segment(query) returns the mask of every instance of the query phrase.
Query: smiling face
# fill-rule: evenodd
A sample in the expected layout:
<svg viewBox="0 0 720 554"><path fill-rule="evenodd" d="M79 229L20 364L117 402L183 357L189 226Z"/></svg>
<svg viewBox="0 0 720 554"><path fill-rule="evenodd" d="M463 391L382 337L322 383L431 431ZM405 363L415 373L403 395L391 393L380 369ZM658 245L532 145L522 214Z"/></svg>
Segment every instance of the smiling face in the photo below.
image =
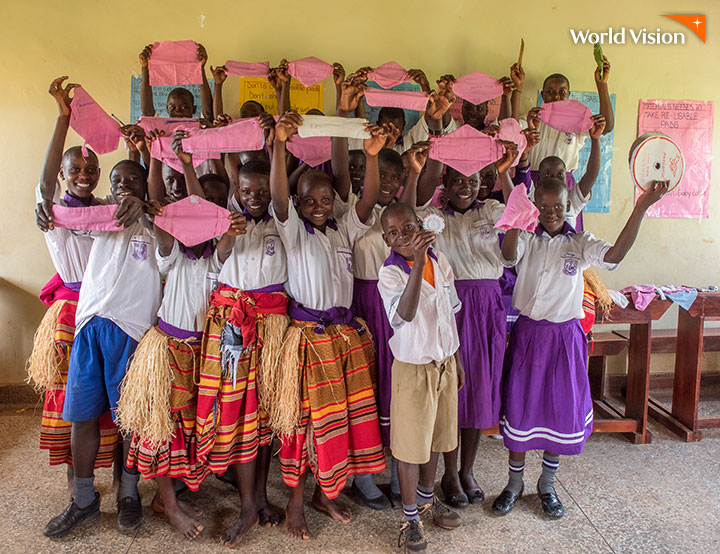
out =
<svg viewBox="0 0 720 554"><path fill-rule="evenodd" d="M169 118L193 118L195 111L194 98L191 92L186 89L178 88L172 90L168 96L167 103L167 110Z"/></svg>
<svg viewBox="0 0 720 554"><path fill-rule="evenodd" d="M546 80L541 94L544 102L552 102L566 100L568 99L570 91L568 82L565 78L559 77L553 77Z"/></svg>
<svg viewBox="0 0 720 554"><path fill-rule="evenodd" d="M566 212L569 208L569 203L567 199L567 190L563 182L555 179L540 184L536 189L534 195L534 203L540 212L538 220L545 231L551 236L555 236L560 233L565 222L565 216ZM554 184L551 186L545 186L549 182ZM557 182L563 186L556 186Z"/></svg>
<svg viewBox="0 0 720 554"><path fill-rule="evenodd" d="M252 173L247 174L243 174L238 177L238 185L235 192L235 197L238 201L247 211L251 217L258 219L264 217L268 210L271 199L269 181L269 176L264 174Z"/></svg>
<svg viewBox="0 0 720 554"><path fill-rule="evenodd" d="M63 157L60 172L60 176L66 183L68 190L72 196L82 199L89 198L99 182L100 174L100 170L97 156L92 152L88 150L88 158L83 157L80 147L67 150Z"/></svg>
<svg viewBox="0 0 720 554"><path fill-rule="evenodd" d="M403 168L401 163L386 161L379 159L379 166L380 188L379 192L378 203L382 206L387 206L395 197L402 183L403 177Z"/></svg>
<svg viewBox="0 0 720 554"><path fill-rule="evenodd" d="M484 200L489 197L491 192L494 187L497 174L494 164L490 164L480 171L469 176L465 176L452 168L448 168L448 171L445 177L445 190L444 194L447 199L449 207L458 212L463 213L468 210L477 199Z"/></svg>
<svg viewBox="0 0 720 554"><path fill-rule="evenodd" d="M327 175L319 171L309 171L302 175L298 183L297 191L298 201L298 207L303 218L316 228L323 229L328 219L332 216L334 204L334 192L331 181Z"/></svg>
<svg viewBox="0 0 720 554"><path fill-rule="evenodd" d="M362 187L364 179L366 161L364 153L362 150L351 150L349 153L349 168L352 190L356 195Z"/></svg>
<svg viewBox="0 0 720 554"><path fill-rule="evenodd" d="M462 116L464 124L469 125L477 130L481 130L485 128L485 120L488 114L488 103L484 102L479 104L474 104L466 100L463 100L462 105Z"/></svg>
<svg viewBox="0 0 720 554"><path fill-rule="evenodd" d="M409 206L402 204L394 204L392 209L387 209L382 218L383 234L383 238L386 244L393 250L408 260L414 260L413 251L411 245L413 239L416 233L420 231L422 227L421 223L414 212Z"/></svg>
<svg viewBox="0 0 720 554"><path fill-rule="evenodd" d="M187 197L187 188L184 175L167 165L163 164L162 169L162 176L166 192L166 197L173 201L177 201Z"/></svg>
<svg viewBox="0 0 720 554"><path fill-rule="evenodd" d="M138 164L129 160L125 160L118 163L112 170L110 175L111 193L116 203L118 203L124 198L128 196L133 196L145 201L147 189L147 175L142 167Z"/></svg>

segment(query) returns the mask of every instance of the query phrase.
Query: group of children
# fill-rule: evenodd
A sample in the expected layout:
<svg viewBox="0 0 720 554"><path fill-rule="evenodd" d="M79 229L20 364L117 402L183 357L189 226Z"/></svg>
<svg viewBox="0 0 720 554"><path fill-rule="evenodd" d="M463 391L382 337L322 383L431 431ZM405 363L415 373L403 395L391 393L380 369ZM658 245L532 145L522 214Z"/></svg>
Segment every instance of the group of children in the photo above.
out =
<svg viewBox="0 0 720 554"><path fill-rule="evenodd" d="M507 142L501 159L468 176L427 156L433 139L460 127L447 111L455 100L452 75L443 76L433 92L422 70L407 72L429 95L426 112L406 135L403 110L383 108L363 140L332 137L332 162L315 168L287 152L304 119L289 109L289 67L284 60L267 75L278 93L278 120L252 101L241 106L240 118L256 118L266 134L264 149L228 153L198 165L182 145L188 131L176 130L171 145L183 172L151 156L151 144L164 134L128 124L123 130L131 156L110 169L110 196L93 196L101 174L96 154L75 146L63 152L69 122L72 85L56 78L49 89L60 111L37 192L36 216L58 273L40 297L51 306L37 333L28 371L36 384L46 388L40 447L50 450L50 464L67 464L70 504L44 528L47 537L65 536L80 522L99 515L99 496L94 487L94 468L116 464L117 530L132 534L143 521L137 485L140 474L159 485L151 506L189 540L202 532L201 513L178 496L186 488L196 491L211 472L238 487L240 515L220 540L232 547L255 525L276 526L281 519L266 497L273 438L278 436L281 477L290 488L284 519L290 537L309 539L302 496L310 471L316 482L311 506L346 524L352 513L336 500L352 476L352 490L369 508L403 507L398 547L414 553L428 547L421 516L448 530L461 525L457 509L485 499L472 471L482 430L498 425L509 453L509 481L492 505L495 514L507 514L522 494L525 451L545 450L537 491L545 514L557 518L565 512L553 486L560 455L579 454L592 429L592 405L586 371L587 339L582 327L583 271L591 265L613 270L632 246L646 209L668 190L658 181L641 196L614 246L570 225L588 201L600 164L599 137L614 126L607 87L609 62L595 72L601 110L587 134L562 133L539 121L536 107L527 114L524 151ZM172 213L173 203L192 195L230 211L229 229L220 236L189 247L157 224L157 218ZM514 184L527 186L540 215L535 232L495 229ZM338 117L360 116L369 67L348 75L334 64ZM217 127L231 123L221 106L225 67L211 68L216 83L213 95L205 77L201 95L203 117ZM503 84L502 116L518 118L524 70L516 63ZM500 284L510 267L516 270L512 307L520 313L508 340ZM464 101L463 122L491 136L499 130L487 117L488 105ZM172 118L193 118L195 98L179 87L169 94L166 108ZM568 78L553 73L542 84L545 103L568 98ZM153 46L141 52L143 115L154 115L147 69ZM84 211L84 223L70 229L56 225L55 205ZM572 177L585 139L593 145L585 175L576 185ZM93 219L102 206L112 210L116 230L98 230ZM389 496L378 488L373 478L391 460ZM441 483L445 504L433 496L439 454L446 463ZM425 228L427 218L444 221L444 230ZM204 68L208 55L200 45L197 56Z"/></svg>

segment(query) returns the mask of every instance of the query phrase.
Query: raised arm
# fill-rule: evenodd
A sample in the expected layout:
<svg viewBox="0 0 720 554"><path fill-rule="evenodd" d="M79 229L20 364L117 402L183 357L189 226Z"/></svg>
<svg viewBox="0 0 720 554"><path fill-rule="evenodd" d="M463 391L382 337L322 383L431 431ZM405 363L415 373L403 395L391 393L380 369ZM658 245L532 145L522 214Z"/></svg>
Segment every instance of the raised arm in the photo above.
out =
<svg viewBox="0 0 720 554"><path fill-rule="evenodd" d="M505 260L509 262L515 261L517 257L517 248L520 231L520 229L508 229L506 232L502 242L501 249L502 255Z"/></svg>
<svg viewBox="0 0 720 554"><path fill-rule="evenodd" d="M427 259L427 251L430 246L435 240L435 235L433 232L421 229L414 236L411 244L413 251L414 261L406 287L398 302L398 306L396 312L399 317L406 322L410 322L415 318L419 302L420 294L423 278L424 269Z"/></svg>
<svg viewBox="0 0 720 554"><path fill-rule="evenodd" d="M222 90L224 82L227 78L227 72L225 66L223 65L217 67L209 66L214 80L214 92L212 100L213 117L217 119L220 114L224 114Z"/></svg>
<svg viewBox="0 0 720 554"><path fill-rule="evenodd" d="M503 194L504 202L507 203L510 194L514 186L509 176L509 171L516 158L518 157L518 151L517 146L515 143L507 141L498 141L506 148L502 158L496 162L496 167L501 184Z"/></svg>
<svg viewBox="0 0 720 554"><path fill-rule="evenodd" d="M154 107L152 89L149 83L149 75L148 62L152 54L152 44L148 44L139 55L139 59L141 67L141 111L143 116L154 116L156 112Z"/></svg>
<svg viewBox="0 0 720 554"><path fill-rule="evenodd" d="M162 214L162 207L166 196L164 183L162 177L162 162L155 158L151 158L149 169L148 184L148 197L151 214L158 215ZM160 255L166 257L171 253L175 238L157 225L153 225Z"/></svg>
<svg viewBox="0 0 720 554"><path fill-rule="evenodd" d="M520 108L520 103L524 84L525 74L521 64L515 63L510 67L510 76L515 86L511 96L511 117L516 120L519 120Z"/></svg>
<svg viewBox="0 0 720 554"><path fill-rule="evenodd" d="M205 194L199 181L192 161L192 154L184 151L182 147L182 139L189 136L189 132L179 129L175 131L171 145L173 150L182 164L183 172L185 179L187 192L188 196L195 195L205 199Z"/></svg>
<svg viewBox="0 0 720 554"><path fill-rule="evenodd" d="M608 134L614 129L614 116L610 99L608 85L608 81L610 70L610 63L604 55L603 57L603 73L601 78L600 73L600 68L596 67L594 74L595 81L599 97L599 113L605 117L605 128L603 134Z"/></svg>
<svg viewBox="0 0 720 554"><path fill-rule="evenodd" d="M371 134L370 138L364 140L363 145L366 158L366 166L363 185L363 191L362 195L355 204L355 208L358 218L362 223L366 223L372 215L374 207L377 202L379 195L379 172L378 153L383 147L387 139L387 131L382 127L376 125L366 124L366 128Z"/></svg>
<svg viewBox="0 0 720 554"><path fill-rule="evenodd" d="M451 73L443 76L437 81L438 89L438 94L447 96L451 99L449 104L446 109L442 112L441 125L438 130L440 131L446 128L450 124L452 117L449 111L449 107L455 102L456 98L453 92L453 86L456 79ZM432 129L430 123L430 119L434 117L438 117L436 107L431 115L427 110L423 116L429 128ZM431 107L429 99L428 108ZM432 98L432 92L430 92Z"/></svg>
<svg viewBox="0 0 720 554"><path fill-rule="evenodd" d="M205 48L202 44L198 44L197 55L198 59L201 63L202 75L202 84L200 88L201 104L201 115L209 121L213 121L213 99L205 69L208 56Z"/></svg>
<svg viewBox="0 0 720 554"><path fill-rule="evenodd" d="M503 87L503 93L501 99L501 105L498 119L501 120L512 116L511 98L515 89L514 80L509 77L505 76L498 80Z"/></svg>
<svg viewBox="0 0 720 554"><path fill-rule="evenodd" d="M270 186L273 210L277 219L282 223L288 220L290 204L290 195L287 176L285 159L286 155L286 141L297 132L298 127L302 124L302 117L295 112L288 112L281 116L275 127L275 136L271 163Z"/></svg>
<svg viewBox="0 0 720 554"><path fill-rule="evenodd" d="M444 127L444 118L449 112L449 108L454 102L456 98L452 90L452 82L444 78L438 81L438 91L431 94L429 98L425 114L430 134L436 136L441 134ZM426 172L419 178L417 190L417 205L421 206L427 203L432 197L441 179L444 165L440 162L431 158L427 160Z"/></svg>
<svg viewBox="0 0 720 554"><path fill-rule="evenodd" d="M588 159L585 172L578 184L583 197L586 197L591 191L599 174L601 163L601 151L599 139L603 132L606 125L604 116L600 115L593 116L594 123L589 132L591 143L591 150Z"/></svg>
<svg viewBox="0 0 720 554"><path fill-rule="evenodd" d="M409 164L409 171L399 202L407 204L414 208L417 204L417 189L419 177L428 159L428 155L430 144L428 141L415 143L404 155L408 156Z"/></svg>
<svg viewBox="0 0 720 554"><path fill-rule="evenodd" d="M331 163L335 191L345 203L347 202L351 188L351 182L349 168L348 139L343 137L333 137L331 149ZM354 74L340 84L340 95L336 109L336 115L340 117L348 117L357 107L364 93L365 87L364 82Z"/></svg>
<svg viewBox="0 0 720 554"><path fill-rule="evenodd" d="M288 64L287 60L283 58L278 67L271 69L268 74L268 80L275 90L277 101L278 116L283 114L291 109L290 96L290 89L291 77L288 71Z"/></svg>

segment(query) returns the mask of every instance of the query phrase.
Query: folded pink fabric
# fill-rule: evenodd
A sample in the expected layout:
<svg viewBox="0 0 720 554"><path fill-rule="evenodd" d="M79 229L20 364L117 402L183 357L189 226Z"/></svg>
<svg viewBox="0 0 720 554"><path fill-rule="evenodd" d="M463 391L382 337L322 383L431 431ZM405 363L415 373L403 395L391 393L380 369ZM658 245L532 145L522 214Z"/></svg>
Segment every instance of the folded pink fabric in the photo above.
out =
<svg viewBox="0 0 720 554"><path fill-rule="evenodd" d="M264 144L264 135L257 118L237 120L226 126L206 129L194 129L189 132L190 136L182 140L183 149L194 154L218 154L228 152L237 152L262 149Z"/></svg>
<svg viewBox="0 0 720 554"><path fill-rule="evenodd" d="M406 69L397 63L395 62L389 62L379 66L368 73L368 79L373 80L382 87L387 89L402 83L408 82L412 82L412 78L408 77Z"/></svg>
<svg viewBox="0 0 720 554"><path fill-rule="evenodd" d="M119 231L123 227L118 227L114 218L118 206L114 204L71 208L55 204L53 207L53 222L55 226L74 230L91 231Z"/></svg>
<svg viewBox="0 0 720 554"><path fill-rule="evenodd" d="M289 62L288 67L288 72L306 87L310 87L324 80L332 75L333 67L332 65L315 57L307 57Z"/></svg>
<svg viewBox="0 0 720 554"><path fill-rule="evenodd" d="M100 107L98 103L81 87L75 87L74 96L71 102L70 126L84 139L83 150L83 155L87 157L87 144L98 154L105 154L117 150L121 136L118 123Z"/></svg>
<svg viewBox="0 0 720 554"><path fill-rule="evenodd" d="M203 84L201 64L197 54L198 45L195 41L185 40L183 41L170 41L154 42L152 48L152 54L148 62L149 80L151 86L166 85L171 86L189 84Z"/></svg>
<svg viewBox="0 0 720 554"><path fill-rule="evenodd" d="M545 103L542 105L539 115L539 119L550 127L563 132L572 133L580 133L588 130L593 126L592 113L590 109L578 100L568 100Z"/></svg>
<svg viewBox="0 0 720 554"><path fill-rule="evenodd" d="M432 144L428 154L431 158L442 162L467 176L471 175L476 172L501 158L505 149L491 137L479 131L468 125L464 125L455 131L432 140Z"/></svg>
<svg viewBox="0 0 720 554"><path fill-rule="evenodd" d="M141 116L137 123L141 127L148 133L153 130L165 131L165 136L172 136L177 129L183 129L188 130L200 127L198 118L168 118L149 116Z"/></svg>
<svg viewBox="0 0 720 554"><path fill-rule="evenodd" d="M481 72L473 72L457 79L453 86L453 90L456 95L474 104L478 104L498 97L503 94L503 88L496 78Z"/></svg>
<svg viewBox="0 0 720 554"><path fill-rule="evenodd" d="M391 107L419 111L424 111L426 107L428 95L424 92L406 91L394 91L369 88L365 92L365 98L369 106Z"/></svg>
<svg viewBox="0 0 720 554"><path fill-rule="evenodd" d="M522 134L522 130L518 122L512 118L507 118L500 121L500 130L496 137L498 139L512 142L517 145L519 153L512 165L514 168L519 162L521 156L527 145L527 138Z"/></svg>
<svg viewBox="0 0 720 554"><path fill-rule="evenodd" d="M160 160L163 164L167 165L181 173L183 172L182 164L172 149L172 135L168 136L163 136L151 142L151 157ZM194 154L192 158L194 167L197 167L208 159L220 159L220 154L214 153L201 153Z"/></svg>
<svg viewBox="0 0 720 554"><path fill-rule="evenodd" d="M524 184L519 184L514 187L509 196L503 214L494 227L505 230L514 229L519 229L531 232L536 228L539 211L535 205L530 201L527 195L527 190Z"/></svg>
<svg viewBox="0 0 720 554"><path fill-rule="evenodd" d="M155 225L169 233L185 246L194 246L221 235L225 233L230 227L229 211L213 203L194 195L193 195L163 207L162 215L155 217Z"/></svg>
<svg viewBox="0 0 720 554"><path fill-rule="evenodd" d="M267 77L270 69L269 62L242 62L229 60L224 64L228 75L234 75L246 77Z"/></svg>
<svg viewBox="0 0 720 554"><path fill-rule="evenodd" d="M312 167L315 167L331 159L331 137L316 137L302 138L298 136L294 136L286 145L287 150L297 158Z"/></svg>
<svg viewBox="0 0 720 554"><path fill-rule="evenodd" d="M630 294L636 309L643 312L656 296L656 285L632 285L620 290L624 294Z"/></svg>

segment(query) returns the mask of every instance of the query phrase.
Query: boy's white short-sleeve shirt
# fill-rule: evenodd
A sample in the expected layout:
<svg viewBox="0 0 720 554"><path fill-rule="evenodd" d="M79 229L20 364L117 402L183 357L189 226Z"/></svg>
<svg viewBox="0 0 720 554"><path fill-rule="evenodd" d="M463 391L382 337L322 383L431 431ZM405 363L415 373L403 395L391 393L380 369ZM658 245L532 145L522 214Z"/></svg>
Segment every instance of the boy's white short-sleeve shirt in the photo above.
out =
<svg viewBox="0 0 720 554"><path fill-rule="evenodd" d="M566 166L567 171L573 171L577 169L579 165L579 153L589 135L588 131L580 133L569 133L557 130L539 121L537 129L540 135L538 144L529 151L528 156L531 170L538 170L539 166L543 159L549 156L556 156L562 159Z"/></svg>

